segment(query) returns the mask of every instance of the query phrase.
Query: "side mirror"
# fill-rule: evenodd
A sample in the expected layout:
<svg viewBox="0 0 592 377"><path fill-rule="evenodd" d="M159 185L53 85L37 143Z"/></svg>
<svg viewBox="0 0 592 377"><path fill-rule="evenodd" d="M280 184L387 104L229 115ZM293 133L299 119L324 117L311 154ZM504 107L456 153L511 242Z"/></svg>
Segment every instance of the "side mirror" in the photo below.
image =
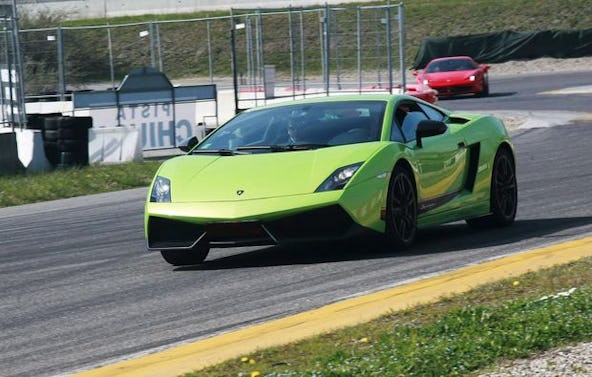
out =
<svg viewBox="0 0 592 377"><path fill-rule="evenodd" d="M413 70L415 71L412 71L413 76L418 76L419 72L417 70Z"/></svg>
<svg viewBox="0 0 592 377"><path fill-rule="evenodd" d="M485 64L481 64L481 66L484 72L487 72L490 68L490 66Z"/></svg>
<svg viewBox="0 0 592 377"><path fill-rule="evenodd" d="M439 135L445 133L447 129L447 127L445 123L441 121L431 120L423 120L419 122L416 131L416 143L417 147L421 148L423 147L422 142L422 138Z"/></svg>
<svg viewBox="0 0 592 377"><path fill-rule="evenodd" d="M179 146L179 149L184 152L189 152L194 147L198 144L198 140L196 136L192 136L191 138L187 139L184 143Z"/></svg>

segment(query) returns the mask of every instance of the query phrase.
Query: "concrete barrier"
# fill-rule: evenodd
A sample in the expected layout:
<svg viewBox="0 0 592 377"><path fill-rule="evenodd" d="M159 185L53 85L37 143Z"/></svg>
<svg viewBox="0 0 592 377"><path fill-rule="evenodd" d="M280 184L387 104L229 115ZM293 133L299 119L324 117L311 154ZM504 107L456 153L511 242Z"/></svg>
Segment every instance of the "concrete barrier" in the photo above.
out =
<svg viewBox="0 0 592 377"><path fill-rule="evenodd" d="M24 170L24 166L20 161L18 157L18 151L16 133L9 129L5 130L0 130L0 174L12 174Z"/></svg>
<svg viewBox="0 0 592 377"><path fill-rule="evenodd" d="M24 129L22 130L16 130L16 135L18 150L18 156L20 161L28 172L34 172L47 171L53 169L45 154L43 139L41 130Z"/></svg>

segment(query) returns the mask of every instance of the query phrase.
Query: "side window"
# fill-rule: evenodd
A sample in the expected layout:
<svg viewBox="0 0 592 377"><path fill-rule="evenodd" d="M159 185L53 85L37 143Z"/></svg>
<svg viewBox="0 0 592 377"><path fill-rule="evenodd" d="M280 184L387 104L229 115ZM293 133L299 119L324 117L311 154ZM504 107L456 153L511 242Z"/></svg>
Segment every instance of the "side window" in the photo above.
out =
<svg viewBox="0 0 592 377"><path fill-rule="evenodd" d="M403 137L403 135L400 128L396 121L393 121L391 129L391 133L390 140L403 143L405 141Z"/></svg>
<svg viewBox="0 0 592 377"><path fill-rule="evenodd" d="M427 116L430 120L444 121L446 117L446 115L434 108L424 104L418 103L418 104L421 109Z"/></svg>
<svg viewBox="0 0 592 377"><path fill-rule="evenodd" d="M418 111L410 111L405 117L401 128L406 142L408 142L416 139L416 133L417 127L420 121L427 119L426 115L422 112Z"/></svg>

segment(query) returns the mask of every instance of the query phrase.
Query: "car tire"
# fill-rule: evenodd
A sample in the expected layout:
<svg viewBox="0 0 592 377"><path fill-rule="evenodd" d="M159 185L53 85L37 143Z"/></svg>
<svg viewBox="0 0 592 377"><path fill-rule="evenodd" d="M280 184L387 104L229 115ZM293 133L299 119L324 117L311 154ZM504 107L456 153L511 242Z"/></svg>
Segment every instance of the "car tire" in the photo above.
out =
<svg viewBox="0 0 592 377"><path fill-rule="evenodd" d="M386 211L386 229L385 234L387 246L393 247L399 249L407 249L413 242L417 232L417 198L416 189L413 177L409 170L402 165L397 165L392 173L388 189Z"/></svg>
<svg viewBox="0 0 592 377"><path fill-rule="evenodd" d="M191 250L162 250L161 253L162 256L165 261L174 266L179 266L194 265L202 263L208 255L210 247L208 242L201 242Z"/></svg>
<svg viewBox="0 0 592 377"><path fill-rule="evenodd" d="M501 147L497 152L494 161L491 181L490 196L490 206L491 214L483 217L465 220L469 225L480 228L487 226L507 226L514 222L517 210L517 187L515 162L511 152L506 147Z"/></svg>
<svg viewBox="0 0 592 377"><path fill-rule="evenodd" d="M486 97L489 96L490 91L489 90L489 83L486 81L484 84L482 93L481 94L482 97Z"/></svg>
<svg viewBox="0 0 592 377"><path fill-rule="evenodd" d="M479 94L480 97L485 97L489 96L490 93L489 86L488 78L486 77L484 78L483 79L482 90Z"/></svg>

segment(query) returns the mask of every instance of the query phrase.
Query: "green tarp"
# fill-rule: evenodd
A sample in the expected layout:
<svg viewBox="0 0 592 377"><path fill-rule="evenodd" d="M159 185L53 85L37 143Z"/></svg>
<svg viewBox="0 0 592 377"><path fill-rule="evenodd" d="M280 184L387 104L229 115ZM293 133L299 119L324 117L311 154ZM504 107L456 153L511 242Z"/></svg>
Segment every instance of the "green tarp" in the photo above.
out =
<svg viewBox="0 0 592 377"><path fill-rule="evenodd" d="M514 60L526 60L544 57L563 58L573 58L587 56L592 56L592 29L565 31L544 31L528 33L520 33L509 31L463 36L457 36L442 38L427 38L423 40L415 59L412 69L421 69L432 59L440 57L464 55L470 56L480 63L499 63Z"/></svg>

